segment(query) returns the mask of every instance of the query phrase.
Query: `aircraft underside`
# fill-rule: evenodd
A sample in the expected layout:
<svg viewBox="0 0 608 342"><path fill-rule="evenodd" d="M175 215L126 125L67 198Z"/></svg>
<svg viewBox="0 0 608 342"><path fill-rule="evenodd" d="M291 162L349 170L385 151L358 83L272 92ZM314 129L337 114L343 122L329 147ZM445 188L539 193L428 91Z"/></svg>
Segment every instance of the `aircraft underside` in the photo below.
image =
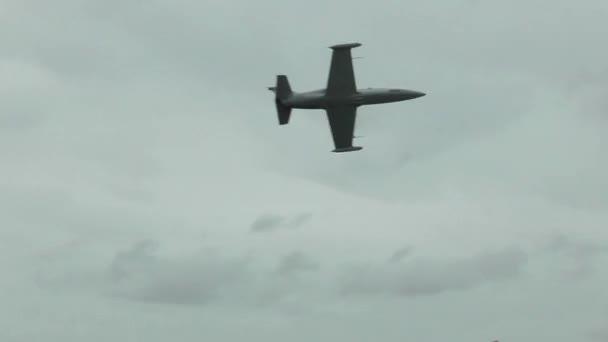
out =
<svg viewBox="0 0 608 342"><path fill-rule="evenodd" d="M269 87L275 94L275 101L280 125L288 124L292 108L305 109L322 109L326 111L335 148L333 152L361 151L362 147L352 145L354 135L357 107L365 105L388 103L414 99L425 95L424 93L403 89L368 88L364 89L357 89L355 79L350 49L361 46L360 42L336 45L329 47L333 49L326 89L300 93L293 92L285 75L277 75L276 87Z"/></svg>

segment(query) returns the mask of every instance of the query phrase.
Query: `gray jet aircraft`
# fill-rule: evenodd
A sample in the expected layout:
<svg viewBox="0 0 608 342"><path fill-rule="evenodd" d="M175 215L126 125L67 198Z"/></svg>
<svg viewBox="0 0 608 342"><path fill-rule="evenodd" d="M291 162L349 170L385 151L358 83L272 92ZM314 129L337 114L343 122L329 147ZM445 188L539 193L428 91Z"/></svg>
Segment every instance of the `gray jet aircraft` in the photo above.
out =
<svg viewBox="0 0 608 342"><path fill-rule="evenodd" d="M396 102L414 99L427 95L421 92L403 89L373 88L357 89L355 79L351 54L351 49L362 45L358 43L349 43L330 46L333 51L326 88L307 92L296 92L292 90L286 75L276 75L276 86L267 88L275 93L275 103L280 126L288 123L290 118L292 109L322 109L326 111L335 148L332 152L346 152L362 150L361 146L353 146L353 142L357 108L364 105L378 104Z"/></svg>

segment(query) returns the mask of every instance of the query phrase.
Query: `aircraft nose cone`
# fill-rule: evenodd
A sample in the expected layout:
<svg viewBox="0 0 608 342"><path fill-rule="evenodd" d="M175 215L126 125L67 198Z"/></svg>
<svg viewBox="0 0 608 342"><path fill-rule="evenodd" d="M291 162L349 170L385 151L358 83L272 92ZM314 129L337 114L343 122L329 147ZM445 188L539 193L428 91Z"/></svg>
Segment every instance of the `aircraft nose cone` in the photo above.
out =
<svg viewBox="0 0 608 342"><path fill-rule="evenodd" d="M422 92L416 91L410 91L410 98L413 99L425 96L426 94Z"/></svg>

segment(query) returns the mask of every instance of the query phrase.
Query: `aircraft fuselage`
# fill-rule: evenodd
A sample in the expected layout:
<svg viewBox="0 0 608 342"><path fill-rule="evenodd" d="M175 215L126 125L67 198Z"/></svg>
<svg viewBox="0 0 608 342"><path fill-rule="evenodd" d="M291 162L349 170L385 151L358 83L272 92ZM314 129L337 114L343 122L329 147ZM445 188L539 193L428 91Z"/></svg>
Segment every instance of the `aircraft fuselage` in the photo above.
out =
<svg viewBox="0 0 608 342"><path fill-rule="evenodd" d="M283 101L283 104L293 108L308 109L325 109L334 105L351 105L358 106L397 102L414 99L425 95L424 93L416 91L403 89L373 88L367 88L365 89L358 89L355 94L344 96L328 96L325 89L321 89L307 92L295 92L288 98Z"/></svg>
<svg viewBox="0 0 608 342"><path fill-rule="evenodd" d="M362 45L358 43L347 43L330 46L333 51L327 81L325 88L306 92L295 92L292 88L286 74L277 74L274 86L267 88L275 94L274 101L279 125L285 125L289 123L293 108L306 109L321 109L326 111L334 146L333 152L345 152L360 151L362 147L353 145L355 126L358 107L366 105L372 105L410 100L425 96L423 92L403 89L379 88L367 88L363 89L357 88L351 53L351 49Z"/></svg>

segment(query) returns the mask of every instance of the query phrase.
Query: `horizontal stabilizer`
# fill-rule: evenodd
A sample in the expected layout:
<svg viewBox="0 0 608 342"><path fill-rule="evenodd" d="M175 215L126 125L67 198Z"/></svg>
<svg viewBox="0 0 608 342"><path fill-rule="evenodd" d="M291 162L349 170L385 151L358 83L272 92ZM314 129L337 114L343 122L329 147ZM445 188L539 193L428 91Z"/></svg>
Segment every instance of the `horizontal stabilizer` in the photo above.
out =
<svg viewBox="0 0 608 342"><path fill-rule="evenodd" d="M293 93L287 77L286 75L277 75L276 80L276 85L273 87L269 87L267 88L275 93L275 102L279 123L280 125L284 125L288 124L291 114L292 108L284 104L283 101L289 98Z"/></svg>
<svg viewBox="0 0 608 342"><path fill-rule="evenodd" d="M337 148L332 151L333 152L339 153L343 152L347 152L358 151L363 149L363 147L357 146L349 146L351 147Z"/></svg>
<svg viewBox="0 0 608 342"><path fill-rule="evenodd" d="M292 108L288 107L284 105L277 99L275 102L279 123L280 125L284 125L288 124L290 119Z"/></svg>
<svg viewBox="0 0 608 342"><path fill-rule="evenodd" d="M329 47L332 49L349 49L359 47L363 44L360 43L347 43L343 44L337 44Z"/></svg>

